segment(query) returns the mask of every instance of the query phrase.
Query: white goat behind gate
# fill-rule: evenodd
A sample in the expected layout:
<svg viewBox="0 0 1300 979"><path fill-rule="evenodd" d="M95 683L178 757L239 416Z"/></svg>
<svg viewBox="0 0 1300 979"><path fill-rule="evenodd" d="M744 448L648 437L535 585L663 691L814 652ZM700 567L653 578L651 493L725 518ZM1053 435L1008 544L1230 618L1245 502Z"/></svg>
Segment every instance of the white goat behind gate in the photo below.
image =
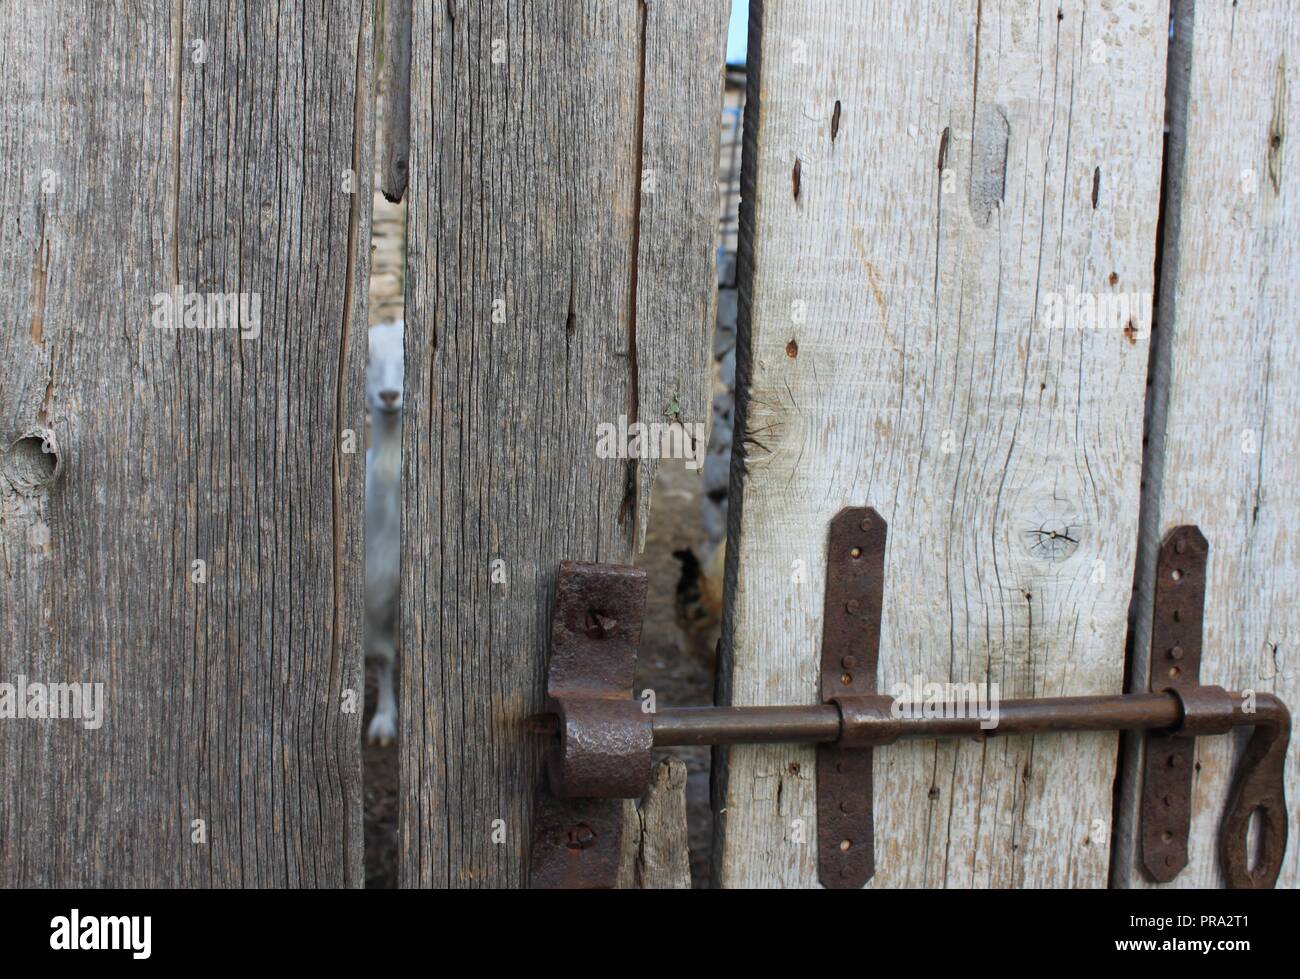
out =
<svg viewBox="0 0 1300 979"><path fill-rule="evenodd" d="M371 417L371 444L366 457L365 534L365 573L366 599L364 641L366 658L379 664L377 705L368 730L369 742L386 745L396 738L396 709L394 682L400 572L401 480L401 453L404 364L403 322L399 320L370 328L367 374L367 399Z"/></svg>

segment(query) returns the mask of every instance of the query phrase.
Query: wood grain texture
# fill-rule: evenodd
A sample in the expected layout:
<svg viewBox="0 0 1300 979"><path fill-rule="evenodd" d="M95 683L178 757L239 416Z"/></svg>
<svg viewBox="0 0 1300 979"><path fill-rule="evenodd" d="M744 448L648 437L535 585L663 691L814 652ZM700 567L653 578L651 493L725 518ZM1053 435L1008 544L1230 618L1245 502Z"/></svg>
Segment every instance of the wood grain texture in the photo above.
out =
<svg viewBox="0 0 1300 979"><path fill-rule="evenodd" d="M359 718L344 711L344 689L363 690L360 638L363 455L339 452L343 428L362 433L370 170L371 7L360 0L320 8L299 4L6 4L0 12L0 301L8 326L0 336L6 379L0 399L0 446L32 430L51 433L62 471L30 441L0 454L0 679L103 683L105 721L97 731L70 720L0 720L0 883L4 886L360 886L362 880ZM237 330L155 329L152 298L179 284L187 291L259 294L260 336L243 340ZM206 561L206 584L192 582L193 560ZM194 820L203 820L207 842L193 843ZM346 168L360 194L342 190Z"/></svg>
<svg viewBox="0 0 1300 979"><path fill-rule="evenodd" d="M646 423L682 422L687 433L699 433L698 461L702 464L711 420L712 344L717 305L716 287L718 119L725 77L725 38L731 0L652 0L644 5L644 60L636 302L637 419ZM650 457L638 465L636 550L644 550L657 458Z"/></svg>
<svg viewBox="0 0 1300 979"><path fill-rule="evenodd" d="M1143 402L1160 162L1167 8L1163 0L1033 7L1010 3L752 3L741 226L737 433L733 464L720 700L736 704L809 703L817 696L827 523L845 505L873 505L889 523L879 689L892 694L899 682L996 682L1004 699L1119 691L1136 539ZM1117 738L1102 734L892 745L875 753L876 886L1100 886L1106 882ZM814 751L804 747L734 747L716 785L715 881L723 886L814 886L816 882ZM1050 295L1139 293L1133 329L1051 329L1045 315Z"/></svg>
<svg viewBox="0 0 1300 979"><path fill-rule="evenodd" d="M1284 2L1231 5L1179 0L1170 60L1168 169L1163 259L1154 356L1152 416L1146 461L1132 676L1148 677L1155 563L1163 534L1178 524L1197 524L1210 542L1200 681L1236 690L1272 691L1295 711L1300 699L1300 513L1296 445L1300 443L1300 348L1293 291L1300 263L1297 181L1300 148L1291 129L1300 110L1297 59L1300 48L1300 10ZM1235 763L1249 732L1197 740L1188 867L1168 887L1222 887L1217 836ZM1118 822L1114 880L1120 885L1153 886L1138 865L1140 738L1128 746ZM1294 734L1287 769L1290 844L1277 887L1300 885L1300 757Z"/></svg>
<svg viewBox="0 0 1300 979"><path fill-rule="evenodd" d="M641 800L624 800L623 856L617 885L621 889L687 889L691 888L686 792L688 774L684 761L669 756L656 765L650 787Z"/></svg>
<svg viewBox="0 0 1300 979"><path fill-rule="evenodd" d="M404 466L400 842L403 886L518 886L524 883L533 801L542 769L538 745L521 730L523 718L541 709L548 622L557 563L564 558L629 563L637 514L635 461L597 456L597 425L636 417L639 338L636 327L641 95L646 29L642 4L456 4L413 5ZM708 264L679 280L712 282L712 255L697 249L692 236L663 261ZM672 171L680 177L710 170L712 142L679 149ZM669 377L694 345L668 343L667 322L657 310L652 320ZM704 200L680 203L686 214L714 209L711 180ZM700 332L695 321L676 324L683 334ZM493 829L505 828L504 843L493 843Z"/></svg>

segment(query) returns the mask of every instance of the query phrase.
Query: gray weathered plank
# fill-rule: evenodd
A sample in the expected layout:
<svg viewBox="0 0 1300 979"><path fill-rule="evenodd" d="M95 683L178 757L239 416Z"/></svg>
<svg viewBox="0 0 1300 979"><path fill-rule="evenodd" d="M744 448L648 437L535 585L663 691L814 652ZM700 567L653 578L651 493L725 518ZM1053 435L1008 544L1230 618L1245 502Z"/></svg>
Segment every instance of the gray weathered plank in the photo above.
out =
<svg viewBox="0 0 1300 979"><path fill-rule="evenodd" d="M388 201L397 202L402 199L408 182L410 98L411 0L381 0L381 33L379 78L377 87L384 104L380 153L377 163L380 190Z"/></svg>
<svg viewBox="0 0 1300 979"><path fill-rule="evenodd" d="M1168 171L1164 244L1154 357L1152 415L1146 460L1132 675L1139 689L1149 674L1155 560L1164 534L1175 525L1197 524L1210 542L1200 681L1237 690L1272 691L1295 711L1300 701L1300 522L1300 456L1300 342L1293 290L1300 268L1300 215L1295 176L1300 170L1300 144L1289 131L1300 107L1296 66L1300 43L1300 11L1283 0L1245 5L1182 1L1177 4L1170 62ZM1199 740L1187 866L1168 887L1221 887L1217 837L1234 766L1247 734ZM1115 860L1115 882L1127 886L1154 886L1139 867L1137 847L1141 739L1132 739L1126 751ZM1293 732L1287 780L1291 841L1277 887L1300 886L1300 755Z"/></svg>
<svg viewBox="0 0 1300 979"><path fill-rule="evenodd" d="M827 524L844 505L872 505L890 522L879 682L888 694L901 682L997 682L1003 698L1119 691L1136 535L1142 410L1159 176L1166 4L1161 0L1107 4L808 2L752 3L743 185L738 395L720 690L724 704L805 703L817 698ZM903 742L877 751L875 765L876 886L1098 886L1106 880L1116 736L1096 734L954 743ZM715 789L718 829L714 881L724 886L811 886L817 882L814 753L807 747L733 748ZM1137 293L1132 328L1050 329L1044 316L1050 298Z"/></svg>
<svg viewBox="0 0 1300 979"><path fill-rule="evenodd" d="M542 766L538 746L522 732L521 720L542 707L546 637L555 570L561 558L629 562L638 510L635 464L597 455L597 424L637 417L640 338L636 327L641 90L646 37L642 4L525 4L498 3L413 4L404 451L400 843L404 886L518 886L525 881L532 807ZM696 194L694 175L711 167L713 140L680 147L670 169L682 193ZM705 263L698 280L711 281L714 266L692 232L665 263ZM696 356L694 345L668 343L666 328L657 327L666 376ZM712 181L706 199L686 201L685 214L714 212ZM693 319L675 327L705 346L708 338ZM700 118L714 119L722 92L719 74L715 96ZM696 85L689 101L708 96Z"/></svg>
<svg viewBox="0 0 1300 979"><path fill-rule="evenodd" d="M717 119L725 75L725 36L730 0L653 0L645 5L644 66L635 326L637 419L645 423L681 422L688 437L699 439L695 466L702 464L711 418L711 352L717 302L715 250L718 236L716 175L720 134ZM637 552L644 550L657 458L643 458L637 469Z"/></svg>
<svg viewBox="0 0 1300 979"><path fill-rule="evenodd" d="M652 783L641 800L624 800L623 860L620 868L618 888L623 889L689 889L691 885L687 816L686 788L688 775L685 763L677 758L668 756L655 766Z"/></svg>
<svg viewBox="0 0 1300 979"><path fill-rule="evenodd" d="M7 376L0 405L0 550L0 679L103 683L104 719L97 731L68 720L0 720L0 886L359 886L362 880L359 730L363 455L340 452L345 428L362 433L370 171L371 6L352 0L323 9L306 4L5 4L0 17L0 305L9 323L0 340ZM178 284L186 290L260 295L260 336L228 330L154 328L152 298ZM61 472L33 441L10 444L28 431L51 433ZM205 584L192 580L195 560L206 561ZM356 690L356 711L347 713L346 689Z"/></svg>

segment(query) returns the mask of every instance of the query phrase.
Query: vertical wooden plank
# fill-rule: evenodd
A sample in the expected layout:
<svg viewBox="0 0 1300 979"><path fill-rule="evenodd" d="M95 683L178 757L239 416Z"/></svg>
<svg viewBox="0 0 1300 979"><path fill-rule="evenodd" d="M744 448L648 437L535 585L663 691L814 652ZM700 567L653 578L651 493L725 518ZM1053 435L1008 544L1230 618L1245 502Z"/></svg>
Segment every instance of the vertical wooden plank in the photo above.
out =
<svg viewBox="0 0 1300 979"><path fill-rule="evenodd" d="M655 766L652 782L641 800L624 800L624 825L618 889L691 889L686 790L688 776L686 764L676 757L666 757Z"/></svg>
<svg viewBox="0 0 1300 979"><path fill-rule="evenodd" d="M735 705L816 701L827 524L843 505L873 505L889 523L879 689L892 694L899 683L996 682L1002 699L1119 691L1136 536L1141 430L1160 160L1167 8L1163 0L1094 4L811 2L752 3L741 226L737 433L733 459L721 700ZM892 745L875 753L876 886L1097 886L1106 882L1116 737L1099 734ZM811 886L817 882L813 750L802 747L737 747L714 790L718 817L715 880L725 886ZM1070 296L1133 296L1132 319L1093 329L1054 327Z"/></svg>
<svg viewBox="0 0 1300 979"><path fill-rule="evenodd" d="M396 203L402 199L408 182L409 152L411 17L411 0L380 0L382 25L379 52L380 63L378 88L385 105L380 158L377 163L380 190L388 201Z"/></svg>
<svg viewBox="0 0 1300 979"><path fill-rule="evenodd" d="M644 6L644 62L636 298L637 421L652 424L681 423L692 455L688 465L698 471L703 462L711 419L712 344L717 305L715 250L717 242L716 190L719 132L717 120L725 76L725 35L730 9L730 0L650 0ZM637 469L636 551L643 551L657 461L654 456L643 459Z"/></svg>
<svg viewBox="0 0 1300 979"><path fill-rule="evenodd" d="M370 174L371 6L352 0L325 11L297 3L272 4L6 5L0 12L0 301L9 326L0 336L0 356L9 371L0 410L0 680L103 684L103 725L92 730L73 720L0 720L0 881L5 886L359 886L361 882L360 705L348 713L346 691L361 692L360 624L363 455L345 453L345 430L362 433ZM250 315L243 329L158 328L159 297L177 288L186 293L243 293ZM36 440L13 442L29 431L58 447L59 474Z"/></svg>
<svg viewBox="0 0 1300 979"><path fill-rule="evenodd" d="M1300 346L1292 290L1300 264L1300 202L1295 187L1300 147L1290 130L1300 107L1296 65L1300 44L1300 11L1285 2L1233 5L1181 0L1176 4L1169 81L1169 135L1163 255L1153 370L1153 411L1146 460L1132 675L1138 685L1149 673L1155 560L1162 537L1173 525L1196 524L1209 541L1201 682L1274 693L1295 710L1300 702L1300 509L1295 446L1300 442ZM1217 837L1233 771L1247 734L1197 740L1188 865L1168 887L1222 886ZM1115 863L1115 882L1128 886L1153 886L1139 867L1140 738L1126 751ZM1277 887L1300 885L1299 757L1293 737L1287 771L1291 842Z"/></svg>
<svg viewBox="0 0 1300 979"><path fill-rule="evenodd" d="M657 244L675 208L714 214L712 180L697 187L697 173L711 173L714 119L721 96L721 74L711 97L702 86L692 40L682 39L680 69L679 106L642 105L650 22L644 3L518 4L413 4L404 449L400 838L403 886L516 886L524 884L533 802L541 771L541 753L520 722L542 707L547 628L555 570L561 558L630 562L638 508L636 461L597 455L597 425L638 417L638 368L651 353L664 377L686 376L707 357L708 332L692 319L707 307L698 297L689 321L672 322L670 311L648 310L649 346L640 335L638 274L642 119L682 113L667 170L668 194L654 202L655 256L677 283L712 282L713 256L699 246L693 223L675 249ZM663 23L704 23L702 0L689 17Z"/></svg>
<svg viewBox="0 0 1300 979"><path fill-rule="evenodd" d="M450 4L413 4L403 509L402 658L399 714L402 778L399 826L402 886L522 886L530 812L541 756L519 721L541 707L547 611L556 563L565 557L627 562L631 524L619 519L628 477L622 460L595 458L594 421L629 411L633 225L636 202L634 123L638 106L638 17L630 4L589 8Z"/></svg>

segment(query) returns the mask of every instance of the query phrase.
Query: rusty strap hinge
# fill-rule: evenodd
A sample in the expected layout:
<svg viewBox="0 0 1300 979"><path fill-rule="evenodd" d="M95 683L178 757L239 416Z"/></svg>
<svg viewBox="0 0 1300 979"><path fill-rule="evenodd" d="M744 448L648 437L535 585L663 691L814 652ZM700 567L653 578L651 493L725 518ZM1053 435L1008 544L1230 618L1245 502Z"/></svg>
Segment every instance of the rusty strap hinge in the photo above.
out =
<svg viewBox="0 0 1300 979"><path fill-rule="evenodd" d="M875 702L880 631L883 607L884 564L887 532L886 522L872 508L845 508L832 521L829 528L820 677L822 703L834 705L842 713L870 709ZM874 875L873 772L873 748L839 741L817 745L817 831L819 878L827 888L861 888Z"/></svg>
<svg viewBox="0 0 1300 979"><path fill-rule="evenodd" d="M1255 730L1237 769L1220 831L1220 865L1230 888L1272 887L1280 872L1288 834L1284 794L1284 763L1289 740L1289 718L1284 707L1272 697L1255 695L1254 714L1245 712L1251 699L1200 683L1203 614L1209 544L1196 526L1175 527L1163 542L1157 561L1149 674L1149 690L1173 692L1183 706L1182 724L1170 731L1148 731L1144 739L1140 842L1142 865L1155 882L1169 882L1187 865L1197 736L1227 733L1238 723L1253 723ZM1248 825L1255 810L1261 817L1260 847L1253 867L1247 851Z"/></svg>
<svg viewBox="0 0 1300 979"><path fill-rule="evenodd" d="M536 810L531 882L538 887L614 887L621 849L621 799L641 796L651 780L651 752L655 746L793 742L818 743L818 867L822 885L838 888L862 887L874 873L872 749L903 737L940 738L1114 730L1146 731L1141 812L1141 861L1153 879L1167 882L1186 864L1195 738L1251 725L1255 731L1238 766L1220 831L1220 861L1229 887L1272 887L1281 869L1287 836L1283 775L1291 722L1286 706L1271 694L1238 695L1198 682L1208 545L1196 527L1176 527L1159 554L1149 693L1000 701L995 728L986 719L948 704L924 710L897 709L893 699L875 692L884 592L887 523L871 508L846 508L829 526L821 663L821 703L811 705L661 708L648 714L633 696L632 682L645 598L645 573L629 567L565 562L559 568L548 671L549 785ZM1247 827L1255 811L1262 815L1259 857L1252 867L1247 852Z"/></svg>

